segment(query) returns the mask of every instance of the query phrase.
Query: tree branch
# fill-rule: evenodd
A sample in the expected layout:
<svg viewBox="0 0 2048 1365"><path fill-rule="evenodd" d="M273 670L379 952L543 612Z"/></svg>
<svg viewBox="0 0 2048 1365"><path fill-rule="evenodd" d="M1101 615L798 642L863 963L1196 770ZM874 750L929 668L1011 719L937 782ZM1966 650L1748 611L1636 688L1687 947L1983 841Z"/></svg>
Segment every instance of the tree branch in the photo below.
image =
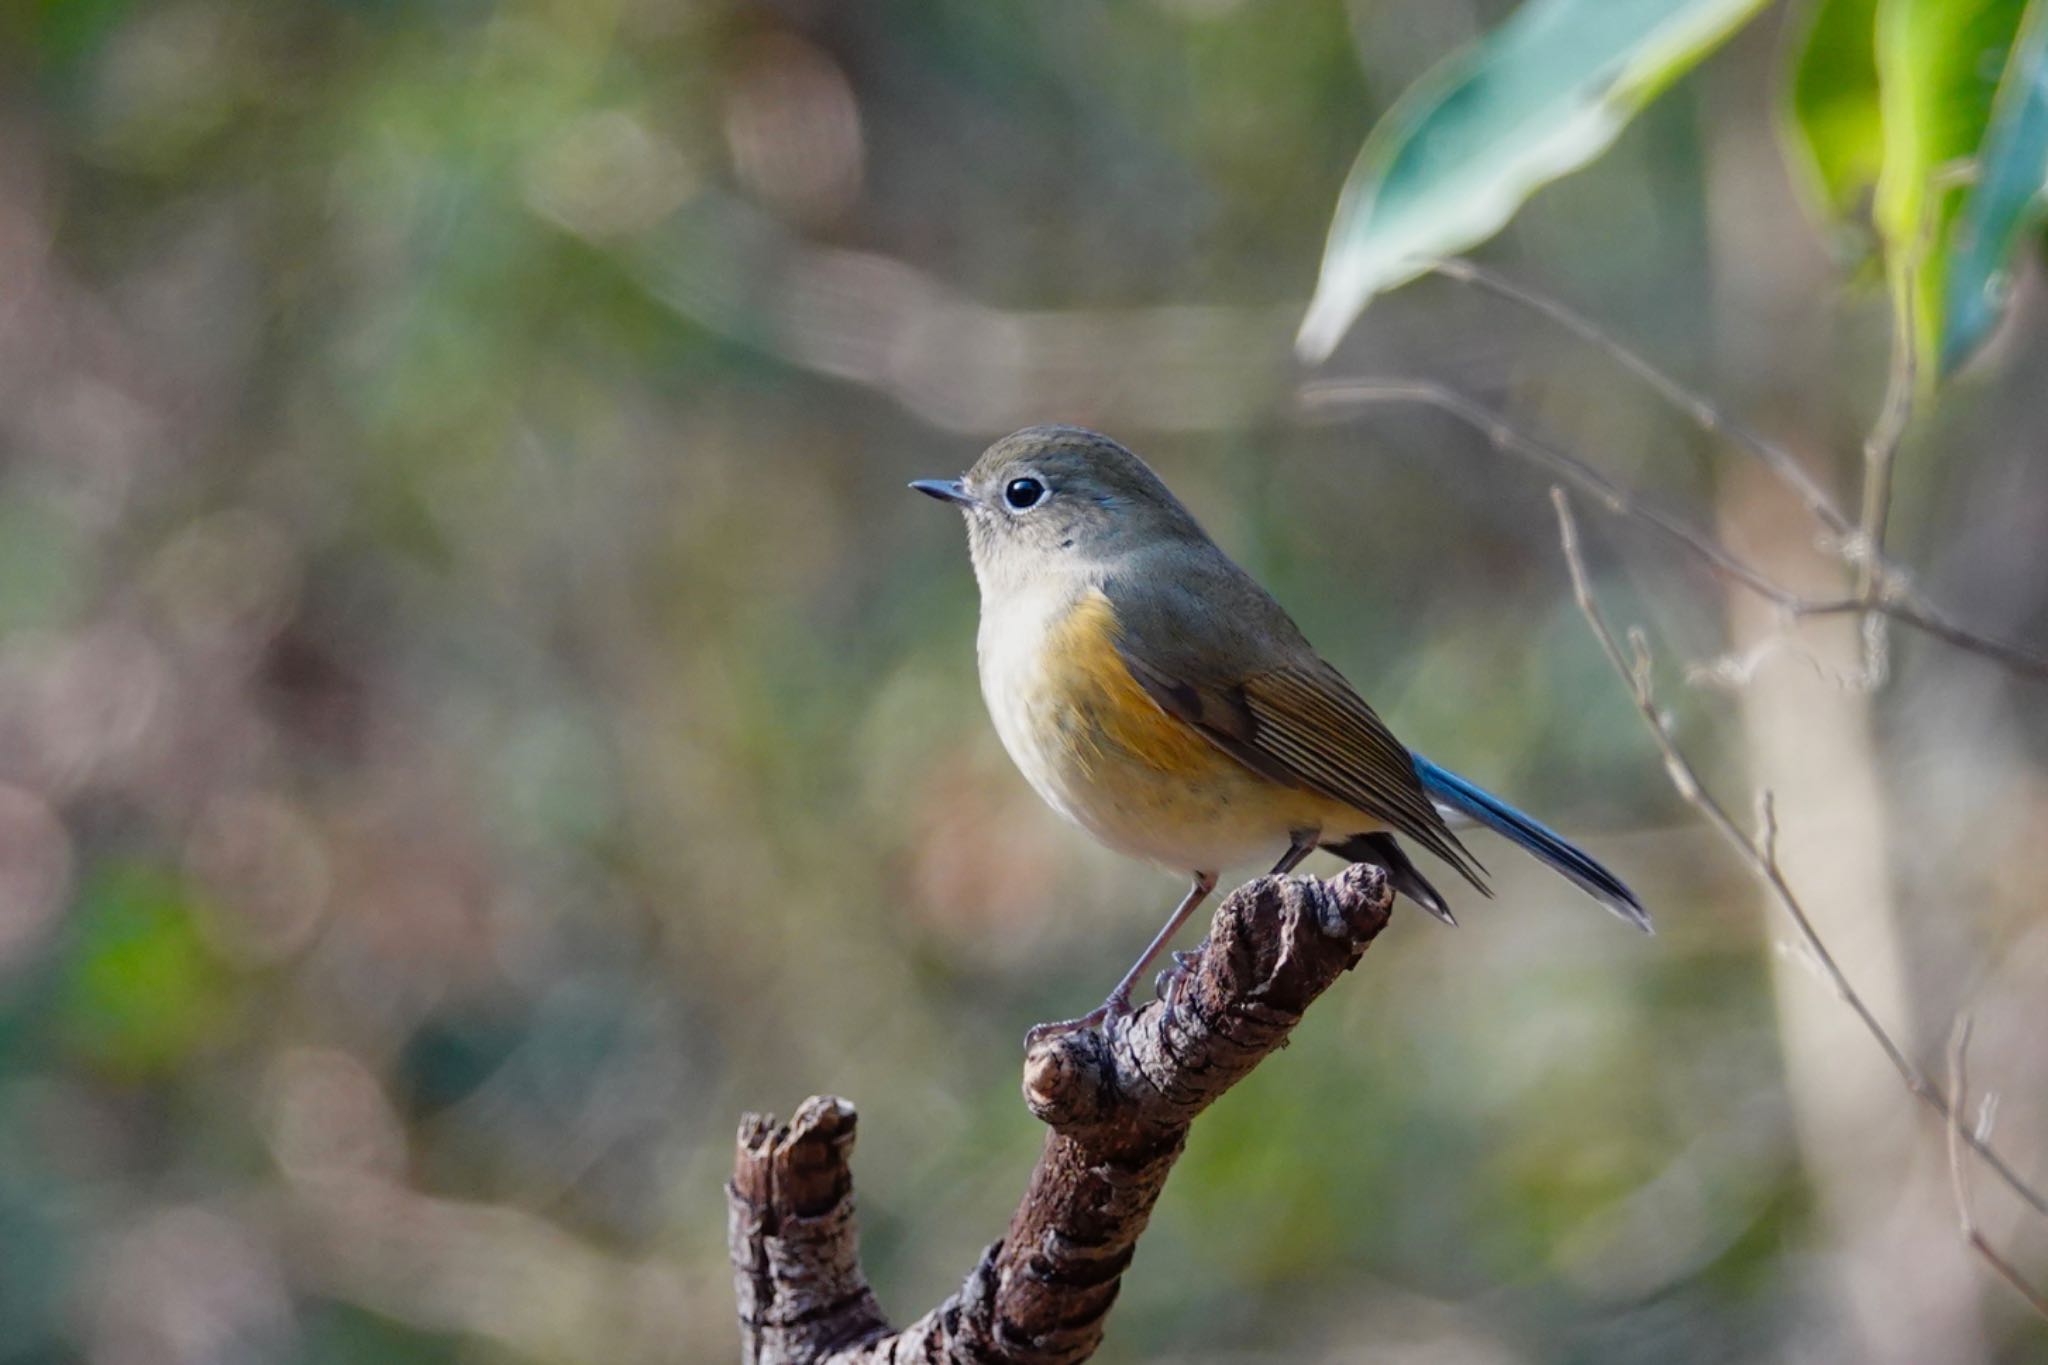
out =
<svg viewBox="0 0 2048 1365"><path fill-rule="evenodd" d="M1976 1222L1967 1166L1962 1149L1970 1135L1963 1125L1968 1103L1967 1054L1972 1028L1967 1017L1959 1018L1952 1033L1949 1056L1950 1085L1948 1095L1947 1155L1952 1195L1964 1244L1990 1269L2006 1282L2038 1316L2048 1320L2048 1296L2029 1282L2013 1264L1988 1241Z"/></svg>
<svg viewBox="0 0 2048 1365"><path fill-rule="evenodd" d="M1238 889L1221 906L1201 947L1165 975L1163 997L1110 1027L1049 1038L1029 1049L1023 1074L1025 1102L1051 1130L1005 1237L988 1248L959 1291L903 1330L891 1333L859 1268L849 1160L856 1121L852 1105L830 1096L806 1100L786 1126L758 1114L743 1119L729 1201L729 1239L748 1365L893 1365L970 1359L1000 1365L1069 1365L1092 1356L1139 1238L1196 1116L1285 1042L1310 1003L1356 962L1387 921L1392 894L1383 871L1358 864L1327 880L1266 877Z"/></svg>
<svg viewBox="0 0 2048 1365"><path fill-rule="evenodd" d="M1912 417L1919 378L1914 340L1914 283L1925 235L1894 286L1896 301L1888 382L1879 413L1863 444L1864 473L1858 518L1854 523L1790 451L1730 416L1568 304L1465 258L1440 258L1430 268L1447 279L1507 301L1588 344L1710 435L1724 439L1755 458L1794 494L1856 576L1853 597L1808 600L1774 582L1710 536L1654 509L1577 457L1528 435L1466 395L1438 383L1411 380L1313 381L1299 390L1300 405L1310 414L1342 414L1377 403L1425 403L1458 418L1488 438L1497 450L1531 460L1595 497L1606 511L1647 523L1708 564L1714 571L1771 601L1790 618L1854 612L1862 619L1864 686L1881 684L1887 664L1886 621L1894 621L2034 679L2048 681L2048 656L1968 627L1913 586L1908 573L1884 554L1896 455Z"/></svg>
<svg viewBox="0 0 2048 1365"><path fill-rule="evenodd" d="M1877 560L1878 575L1870 592L1844 597L1811 598L1788 589L1714 537L1665 512L1576 455L1525 432L1483 404L1449 386L1423 379L1314 380L1300 387L1297 398L1304 416L1333 421L1382 404L1418 404L1436 409L1469 426L1502 453L1521 458L1589 495L1602 510L1649 527L1720 576L1769 602L1789 618L1849 613L1881 616L1913 628L1960 649L1997 662L2013 672L2038 681L2048 681L2048 656L1964 626L1919 593L1890 561ZM1852 531L1851 539L1859 546L1864 538Z"/></svg>
<svg viewBox="0 0 2048 1365"><path fill-rule="evenodd" d="M1715 403L1692 391L1584 315L1556 299L1464 258L1448 258L1435 262L1433 270L1447 279L1483 290L1538 315L1595 348L1707 433L1724 438L1753 455L1799 498L1810 514L1835 536L1846 540L1857 530L1824 489L1811 478L1795 456L1748 425L1724 413Z"/></svg>
<svg viewBox="0 0 2048 1365"><path fill-rule="evenodd" d="M1551 475L1567 481L1594 499L1608 513L1639 521L1700 560L1716 574L1743 587L1793 615L1809 607L1808 600L1782 586L1712 536L1659 509L1573 453L1528 434L1482 404L1449 386L1423 379L1315 380L1302 386L1298 395L1306 413L1343 415L1379 404L1422 404L1452 416L1488 440L1498 451L1523 458Z"/></svg>
<svg viewBox="0 0 2048 1365"><path fill-rule="evenodd" d="M1898 1044L1854 986L1825 943L1784 874L1776 855L1776 822L1769 792L1760 794L1757 834L1748 834L1706 786L1678 743L1654 696L1648 647L1639 629L1629 631L1630 652L1625 654L1594 595L1581 549L1577 522L1564 489L1551 489L1561 542L1576 602L1607 658L1622 678L1659 751L1675 792L1704 817L1762 882L1796 929L1801 944L1826 982L1846 1004L1883 1053L1909 1093L1945 1121L2013 1193L2038 1212L2048 1215L2048 1194L2031 1184L1981 1135L1955 1127L1948 1098Z"/></svg>

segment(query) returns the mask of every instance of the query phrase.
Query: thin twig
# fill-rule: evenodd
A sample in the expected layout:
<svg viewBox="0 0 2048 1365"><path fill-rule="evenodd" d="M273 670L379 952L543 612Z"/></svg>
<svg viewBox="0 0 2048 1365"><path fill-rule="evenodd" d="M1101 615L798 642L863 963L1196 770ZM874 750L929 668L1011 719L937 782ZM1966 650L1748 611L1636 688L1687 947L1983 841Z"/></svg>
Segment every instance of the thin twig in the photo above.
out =
<svg viewBox="0 0 2048 1365"><path fill-rule="evenodd" d="M1359 407L1390 403L1421 403L1457 418L1485 437L1496 449L1521 457L1582 489L1610 513L1638 520L1694 555L1717 573L1791 612L1798 613L1807 603L1704 532L1686 524L1650 504L1579 457L1516 428L1498 414L1453 388L1428 380L1395 379L1391 380L1322 380L1304 385L1299 394L1307 413L1343 415Z"/></svg>
<svg viewBox="0 0 2048 1365"><path fill-rule="evenodd" d="M1947 1154L1952 1193L1961 1234L1966 1245L1993 1271L2024 1299L2036 1314L2048 1320L2048 1296L2031 1284L1987 1239L1975 1222L1967 1166L1961 1154L1967 1135L1962 1116L1967 1110L1967 1052L1973 1026L1967 1016L1959 1017L1951 1036L1949 1055L1950 1088L1948 1094Z"/></svg>
<svg viewBox="0 0 2048 1365"><path fill-rule="evenodd" d="M1918 372L1912 275L1909 271L1900 291L1886 390L1878 416L1863 445L1865 475L1858 529L1858 597L1872 596L1882 572L1895 457L1911 419Z"/></svg>
<svg viewBox="0 0 2048 1365"><path fill-rule="evenodd" d="M1853 545L1856 600L1865 606L1861 623L1865 672L1874 687L1882 681L1887 668L1886 614L1869 608L1881 595L1887 577L1885 551L1896 455L1911 420L1918 373L1915 302L1917 271L1909 262L1896 286L1897 300L1886 389L1879 414L1863 444L1864 467L1859 522Z"/></svg>
<svg viewBox="0 0 2048 1365"><path fill-rule="evenodd" d="M1714 572L1766 600L1791 617L1875 612L2038 681L2048 681L2048 657L1964 626L1913 589L1899 570L1885 564L1873 598L1854 596L1810 598L1789 590L1708 534L1660 510L1575 455L1521 430L1494 411L1452 387L1424 379L1320 380L1303 385L1297 396L1306 415L1334 419L1371 406L1420 403L1464 422L1502 452L1520 457L1589 494L1604 511L1642 522L1701 561Z"/></svg>
<svg viewBox="0 0 2048 1365"><path fill-rule="evenodd" d="M1575 600L1610 662L1624 681L1658 748L1678 796L1699 811L1761 881L1790 920L1825 981L1850 1008L1898 1074L1907 1091L1947 1121L1952 1116L1947 1099L1895 1041L1850 981L1818 932L1776 860L1776 820L1766 793L1758 835L1746 834L1707 788L1680 747L1655 701L1647 645L1638 631L1631 634L1635 660L1625 655L1593 593L1581 550L1577 523L1564 489L1553 488L1552 497ZM2048 1215L2048 1196L2030 1185L1984 1138L1965 1133L1965 1140L2012 1191L2036 1210Z"/></svg>
<svg viewBox="0 0 2048 1365"><path fill-rule="evenodd" d="M1434 271L1456 282L1476 287L1541 316L1594 347L1700 427L1745 449L1791 489L1810 513L1838 538L1848 538L1857 528L1789 451L1742 422L1723 412L1715 403L1689 390L1642 355L1563 302L1529 288L1465 258L1447 258L1434 263Z"/></svg>
<svg viewBox="0 0 2048 1365"><path fill-rule="evenodd" d="M2048 659L2024 647L1985 635L1961 624L1909 586L1895 581L1889 594L1873 602L1855 596L1803 600L1781 605L1793 616L1804 617L1874 612L1963 650L2000 663L2015 673L2048 680Z"/></svg>
<svg viewBox="0 0 2048 1365"><path fill-rule="evenodd" d="M2048 658L2024 647L1989 636L1961 624L1911 589L1898 596L1891 596L1863 606L1960 649L2001 664L2013 672L2039 680L2048 680Z"/></svg>
<svg viewBox="0 0 2048 1365"><path fill-rule="evenodd" d="M1883 659L1883 641L1874 623L1890 619L2036 679L2048 681L2048 657L1968 627L1913 589L1907 574L1883 554L1897 448L1909 422L1918 376L1911 275L1918 267L1909 263L1907 291L1894 332L1890 375L1878 418L1864 446L1865 471L1860 522L1853 523L1789 451L1727 414L1569 305L1461 257L1438 261L1433 269L1454 281L1477 287L1533 313L1587 342L1708 433L1728 439L1754 456L1790 489L1858 570L1854 597L1792 606L1795 616L1853 612L1865 617L1865 679L1874 684ZM1975 165L1964 158L1936 171L1935 184L1945 187L1968 182Z"/></svg>

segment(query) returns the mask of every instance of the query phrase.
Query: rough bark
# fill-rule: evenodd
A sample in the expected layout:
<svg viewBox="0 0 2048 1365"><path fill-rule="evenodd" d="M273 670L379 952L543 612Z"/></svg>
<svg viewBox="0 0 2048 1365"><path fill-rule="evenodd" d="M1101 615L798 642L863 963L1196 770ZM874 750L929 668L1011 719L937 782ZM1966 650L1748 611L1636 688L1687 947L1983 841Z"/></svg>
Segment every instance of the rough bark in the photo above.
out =
<svg viewBox="0 0 2048 1365"><path fill-rule="evenodd" d="M744 1359L752 1365L869 1365L967 1361L1022 1365L1069 1365L1093 1355L1140 1235L1196 1116L1285 1041L1309 1004L1357 961L1387 920L1392 893L1379 869L1355 865L1329 880L1264 877L1233 892L1216 912L1208 939L1174 971L1162 998L1104 1029L1075 1032L1033 1045L1025 1058L1025 1103L1051 1130L1005 1237L988 1248L955 1295L901 1331L890 1329L860 1269L849 1160L856 1126L853 1106L835 1097L813 1097L784 1126L761 1114L743 1119L729 1201L729 1242L735 1271Z"/></svg>

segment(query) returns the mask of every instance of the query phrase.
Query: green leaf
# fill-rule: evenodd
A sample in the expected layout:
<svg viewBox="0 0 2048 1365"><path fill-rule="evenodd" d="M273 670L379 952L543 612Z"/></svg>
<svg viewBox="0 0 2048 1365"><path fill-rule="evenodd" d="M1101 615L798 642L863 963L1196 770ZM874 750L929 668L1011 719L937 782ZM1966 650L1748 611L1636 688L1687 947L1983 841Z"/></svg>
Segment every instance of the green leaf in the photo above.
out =
<svg viewBox="0 0 2048 1365"><path fill-rule="evenodd" d="M1882 169L1884 150L1874 32L1877 0L1823 0L1815 8L1794 68L1789 104L1792 117L1784 132L1795 154L1790 158L1804 189L1820 216L1855 222L1869 219L1871 197Z"/></svg>
<svg viewBox="0 0 2048 1365"><path fill-rule="evenodd" d="M1975 156L1984 136L2000 74L2019 29L2024 0L1878 0L1875 43L1883 135L1883 166L1876 185L1874 217L1887 248L1887 266L1895 296L1902 301L1910 284L1914 340L1920 373L1929 381L1940 373L1938 346L1944 312L1942 305L1962 168Z"/></svg>
<svg viewBox="0 0 2048 1365"><path fill-rule="evenodd" d="M1479 43L1447 59L1408 90L1369 135L1340 196L1315 293L1297 340L1298 353L1311 362L1326 357L1372 297L1425 271L1432 260L1483 240L1501 228L1534 189L1589 162L1610 146L1631 116L1759 9L1763 0L1531 0Z"/></svg>
<svg viewBox="0 0 2048 1365"><path fill-rule="evenodd" d="M151 865L111 864L82 889L77 914L81 935L62 1014L73 1046L92 1063L109 1072L138 1077L174 1070L191 1052L219 1033L229 1012L226 976L205 950L194 923L188 889L174 874Z"/></svg>
<svg viewBox="0 0 2048 1365"><path fill-rule="evenodd" d="M2018 241L2040 220L2048 190L2048 0L2032 0L1996 93L1987 130L1978 155L1974 182L1966 192L1950 245L1949 272L1940 339L1942 367L1946 372L1959 366L1989 333L2004 309L2009 261Z"/></svg>
<svg viewBox="0 0 2048 1365"><path fill-rule="evenodd" d="M1950 302L1948 280L1962 246L1958 215L1970 160L1990 151L1986 139L2001 70L2010 82L2034 78L2006 59L2020 27L2025 0L1821 0L1793 75L1791 132L1810 198L1823 218L1854 225L1868 218L1883 246L1895 311L1911 317L1918 372L1926 384L1959 360L1997 317L1997 305L1982 293L2006 256L1986 240L1973 249L1989 255L1971 265L1972 279L1962 286L1978 300L1969 317L1949 321L1951 309L1969 306L1960 295ZM2011 157L2035 156L2033 188L2004 187L2009 203L1985 208L1988 233L2016 232L2039 186L2040 135L2024 132L2023 97L2008 99L2016 121ZM2010 166L2006 172L2025 180L2025 168ZM1941 340L1956 327L1954 343Z"/></svg>

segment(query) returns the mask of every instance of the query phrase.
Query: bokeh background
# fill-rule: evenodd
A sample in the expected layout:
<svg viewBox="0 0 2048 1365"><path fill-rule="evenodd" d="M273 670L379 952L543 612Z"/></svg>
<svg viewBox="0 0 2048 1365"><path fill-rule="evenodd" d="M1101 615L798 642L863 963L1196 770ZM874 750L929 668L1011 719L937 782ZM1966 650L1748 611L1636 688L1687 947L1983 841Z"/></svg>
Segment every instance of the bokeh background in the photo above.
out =
<svg viewBox="0 0 2048 1365"><path fill-rule="evenodd" d="M2048 1361L2048 1332L1959 1250L1938 1125L1914 1108L1730 856L1670 792L1640 722L1572 605L1542 477L1428 411L1307 424L1291 349L1338 187L1369 124L1419 73L1507 11L1497 0L1137 0L1133 3L740 3L735 0L10 0L0 7L0 1362L711 1362L736 1355L721 1189L738 1114L834 1090L862 1108L858 1173L868 1271L899 1320L948 1293L1003 1224L1041 1135L1016 1095L1021 1030L1096 1002L1180 889L1059 825L1008 766L982 713L972 662L976 603L956 517L902 489L1027 421L1082 421L1139 447L1409 741L1579 835L1643 893L1661 932L1638 937L1499 844L1480 845L1500 893L1451 932L1406 912L1295 1041L1199 1124L1111 1318L1108 1362ZM1640 530L1581 508L1609 611L1648 627L1678 734L1742 816L1759 782L1777 790L1787 867L1873 1007L1935 1072L1952 1017L1977 1018L1976 1085L1999 1092L1995 1138L2024 1173L2048 1174L2048 688L1904 634L1882 690L1855 687L1852 627L1791 632ZM1787 20L1772 12L1646 112L1602 162L1537 196L1484 259L1589 311L1848 488L1884 379L1888 321L1856 242L1815 224L1775 121ZM1428 279L1377 302L1322 375L1420 376L1458 385L1804 582L1839 586L1796 504L1602 360L1498 300ZM2048 643L2048 349L2030 276L2006 337L1919 414L1902 457L1894 546L1931 590L1995 634ZM2025 1267L2048 1261L2048 1229L1978 1180L1985 1230Z"/></svg>

